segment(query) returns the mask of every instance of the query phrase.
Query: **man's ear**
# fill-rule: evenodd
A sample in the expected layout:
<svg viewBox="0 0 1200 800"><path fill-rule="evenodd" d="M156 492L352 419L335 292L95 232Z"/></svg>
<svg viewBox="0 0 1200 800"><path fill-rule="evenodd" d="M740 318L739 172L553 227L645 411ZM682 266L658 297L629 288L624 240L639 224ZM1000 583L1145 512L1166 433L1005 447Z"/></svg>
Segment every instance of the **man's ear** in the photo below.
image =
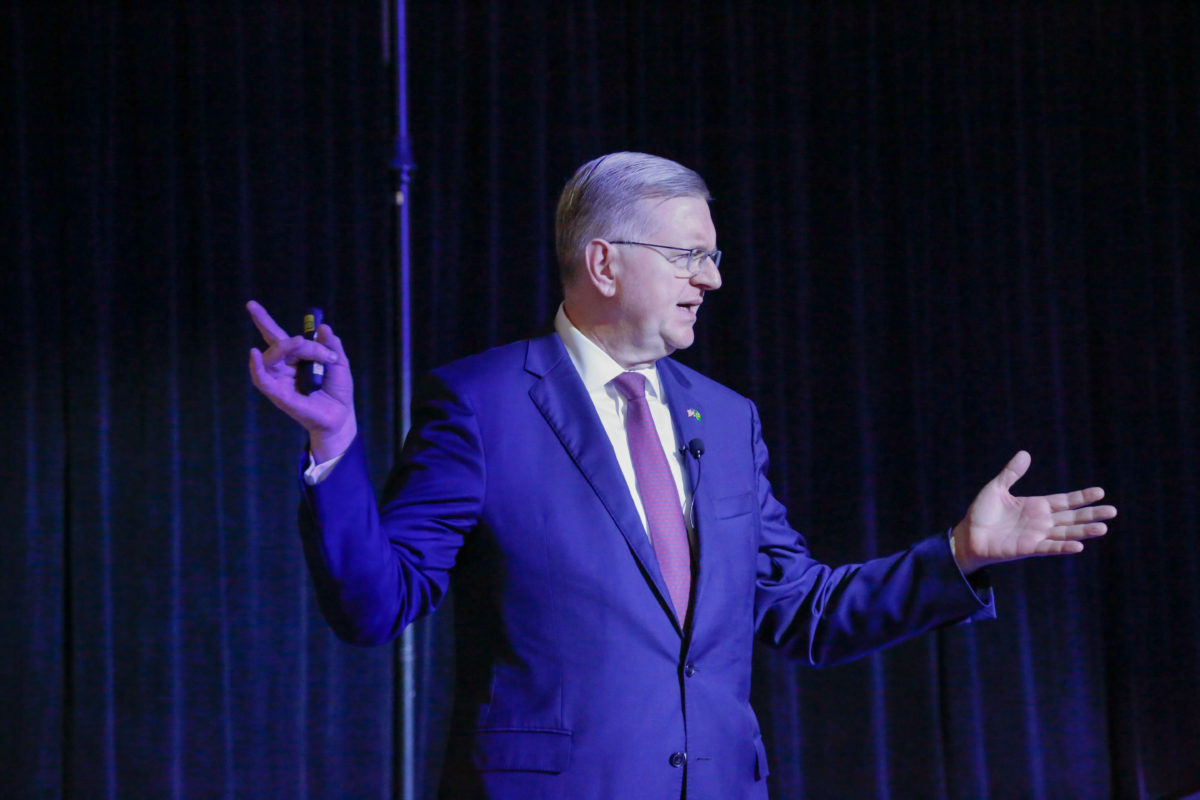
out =
<svg viewBox="0 0 1200 800"><path fill-rule="evenodd" d="M612 297L616 292L614 261L619 259L618 252L614 246L606 240L597 238L592 240L585 246L584 255L584 266L587 279L603 297Z"/></svg>

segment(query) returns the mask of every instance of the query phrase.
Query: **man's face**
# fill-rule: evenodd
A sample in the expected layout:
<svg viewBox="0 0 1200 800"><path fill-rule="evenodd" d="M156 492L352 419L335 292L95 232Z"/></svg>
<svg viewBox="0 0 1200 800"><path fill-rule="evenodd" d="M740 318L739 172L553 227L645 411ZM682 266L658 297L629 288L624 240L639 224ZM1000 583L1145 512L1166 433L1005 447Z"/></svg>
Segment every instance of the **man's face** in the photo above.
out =
<svg viewBox="0 0 1200 800"><path fill-rule="evenodd" d="M676 256L675 252L628 245L616 245L614 268L622 343L626 349L625 365L649 363L693 344L697 312L706 292L721 287L721 276L709 258L703 267L696 275L681 277L682 263L679 269L663 256ZM687 196L661 200L641 200L645 231L637 241L682 248L716 250L716 234L707 203L702 197Z"/></svg>

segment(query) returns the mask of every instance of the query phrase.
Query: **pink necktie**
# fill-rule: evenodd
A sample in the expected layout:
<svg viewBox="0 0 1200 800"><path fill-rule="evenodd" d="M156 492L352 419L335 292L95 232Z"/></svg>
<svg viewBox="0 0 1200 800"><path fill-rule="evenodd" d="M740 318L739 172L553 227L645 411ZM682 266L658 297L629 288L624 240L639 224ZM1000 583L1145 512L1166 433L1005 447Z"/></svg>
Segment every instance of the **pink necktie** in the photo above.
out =
<svg viewBox="0 0 1200 800"><path fill-rule="evenodd" d="M625 371L612 381L627 403L625 425L638 491L644 508L652 544L676 613L681 625L686 622L691 588L691 557L687 532L677 489L645 396L645 376Z"/></svg>

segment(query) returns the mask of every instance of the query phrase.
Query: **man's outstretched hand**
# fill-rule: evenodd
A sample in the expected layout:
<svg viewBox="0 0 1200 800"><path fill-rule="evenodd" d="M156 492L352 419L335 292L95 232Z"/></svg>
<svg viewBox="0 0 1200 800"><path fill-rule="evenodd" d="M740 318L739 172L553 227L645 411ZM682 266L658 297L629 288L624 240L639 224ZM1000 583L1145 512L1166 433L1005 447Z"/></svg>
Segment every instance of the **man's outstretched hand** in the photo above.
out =
<svg viewBox="0 0 1200 800"><path fill-rule="evenodd" d="M1038 555L1079 553L1084 549L1081 541L1106 534L1107 526L1104 521L1116 517L1117 509L1110 505L1092 505L1104 497L1104 490L1098 487L1044 496L1022 497L1012 495L1011 488L1026 472L1031 462L1031 455L1023 449L1015 455L1000 473L981 490L952 534L954 556L964 573L969 574L990 564Z"/></svg>
<svg viewBox="0 0 1200 800"><path fill-rule="evenodd" d="M320 325L315 342L299 336L290 336L271 317L263 306L251 299L246 306L252 320L269 347L263 352L256 348L250 349L249 370L253 384L275 405L309 432L312 454L318 464L342 453L348 448L356 433L356 420L353 403L353 382L348 360L339 339L328 325ZM296 364L302 360L320 362L326 366L322 388L307 395L298 390L296 384Z"/></svg>

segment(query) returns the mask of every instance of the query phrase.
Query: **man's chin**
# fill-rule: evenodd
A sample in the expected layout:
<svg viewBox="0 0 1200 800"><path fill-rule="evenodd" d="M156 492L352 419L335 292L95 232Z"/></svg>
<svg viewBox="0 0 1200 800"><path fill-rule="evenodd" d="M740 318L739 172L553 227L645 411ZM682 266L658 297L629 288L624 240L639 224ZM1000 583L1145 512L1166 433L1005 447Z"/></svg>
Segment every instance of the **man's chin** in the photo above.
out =
<svg viewBox="0 0 1200 800"><path fill-rule="evenodd" d="M665 342L667 349L667 355L669 355L677 350L683 350L687 349L693 345L695 338L694 334L689 327L686 335L675 336Z"/></svg>

